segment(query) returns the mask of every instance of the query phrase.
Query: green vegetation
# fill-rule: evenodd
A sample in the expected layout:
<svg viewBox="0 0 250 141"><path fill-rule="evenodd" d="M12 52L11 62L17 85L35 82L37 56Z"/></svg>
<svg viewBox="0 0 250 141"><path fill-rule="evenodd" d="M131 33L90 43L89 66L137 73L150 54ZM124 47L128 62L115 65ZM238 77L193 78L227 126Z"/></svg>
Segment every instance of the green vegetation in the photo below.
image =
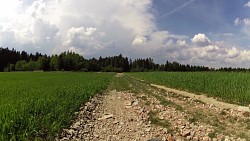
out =
<svg viewBox="0 0 250 141"><path fill-rule="evenodd" d="M149 115L149 119L153 125L154 124L161 126L165 128L170 128L170 124L171 125L169 121L162 119L161 119L157 116L158 112L156 111L151 111L147 114Z"/></svg>
<svg viewBox="0 0 250 141"><path fill-rule="evenodd" d="M73 117L75 112L80 108L80 106L95 94L100 93L107 88L108 85L114 74L100 73L72 73L68 72L46 73L35 72L31 73L17 72L19 73L0 73L0 113L0 140L54 140L54 137L59 133L62 128L69 126Z"/></svg>
<svg viewBox="0 0 250 141"><path fill-rule="evenodd" d="M130 73L127 75L131 76L148 81L149 82L161 85L164 85L168 87L175 88L192 92L200 94L203 93L208 96L215 97L219 98L231 103L236 103L242 105L246 105L250 104L250 73L236 72L145 72L143 73Z"/></svg>

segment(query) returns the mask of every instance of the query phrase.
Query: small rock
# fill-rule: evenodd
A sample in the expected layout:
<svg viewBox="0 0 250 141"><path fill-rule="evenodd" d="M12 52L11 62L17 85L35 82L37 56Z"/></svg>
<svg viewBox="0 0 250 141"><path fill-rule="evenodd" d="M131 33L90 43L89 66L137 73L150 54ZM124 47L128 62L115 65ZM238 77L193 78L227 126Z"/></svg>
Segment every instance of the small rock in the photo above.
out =
<svg viewBox="0 0 250 141"><path fill-rule="evenodd" d="M184 126L179 127L182 129L183 129L186 127Z"/></svg>
<svg viewBox="0 0 250 141"><path fill-rule="evenodd" d="M68 129L70 130L66 130L67 134L72 135L74 135L74 130L72 129Z"/></svg>
<svg viewBox="0 0 250 141"><path fill-rule="evenodd" d="M163 116L159 116L159 119L163 120L165 118Z"/></svg>
<svg viewBox="0 0 250 141"><path fill-rule="evenodd" d="M217 139L215 138L213 138L212 141L217 141Z"/></svg>
<svg viewBox="0 0 250 141"><path fill-rule="evenodd" d="M239 106L237 110L241 112L245 111L249 111L249 107Z"/></svg>
<svg viewBox="0 0 250 141"><path fill-rule="evenodd" d="M210 138L206 136L201 139L204 141L210 141Z"/></svg>
<svg viewBox="0 0 250 141"><path fill-rule="evenodd" d="M166 128L164 128L163 131L164 134L167 134L168 133L168 129Z"/></svg>
<svg viewBox="0 0 250 141"><path fill-rule="evenodd" d="M192 139L193 138L196 132L195 131L191 131L190 136L191 134Z"/></svg>
<svg viewBox="0 0 250 141"><path fill-rule="evenodd" d="M182 134L183 137L186 137L190 135L190 130L185 130Z"/></svg>
<svg viewBox="0 0 250 141"><path fill-rule="evenodd" d="M198 136L194 136L193 139L194 141L198 141L199 139L199 137Z"/></svg>
<svg viewBox="0 0 250 141"><path fill-rule="evenodd" d="M230 141L229 136L225 136L225 140L223 141Z"/></svg>
<svg viewBox="0 0 250 141"><path fill-rule="evenodd" d="M133 106L124 106L128 109L132 107Z"/></svg>
<svg viewBox="0 0 250 141"><path fill-rule="evenodd" d="M120 123L118 122L120 121L116 120L112 123L115 124Z"/></svg>
<svg viewBox="0 0 250 141"><path fill-rule="evenodd" d="M98 118L98 120L103 120L108 119L113 117L113 114L109 114L111 115L105 115L101 118Z"/></svg>
<svg viewBox="0 0 250 141"><path fill-rule="evenodd" d="M193 138L191 136L187 136L186 138L187 140L191 140Z"/></svg>
<svg viewBox="0 0 250 141"><path fill-rule="evenodd" d="M154 139L150 139L147 141L163 141L161 139L155 138Z"/></svg>
<svg viewBox="0 0 250 141"><path fill-rule="evenodd" d="M87 130L83 130L82 133L86 133L85 134L90 132Z"/></svg>
<svg viewBox="0 0 250 141"><path fill-rule="evenodd" d="M169 135L167 138L167 141L174 141L175 139L171 136L173 135Z"/></svg>
<svg viewBox="0 0 250 141"><path fill-rule="evenodd" d="M99 135L95 134L94 135L95 138L99 138Z"/></svg>
<svg viewBox="0 0 250 141"><path fill-rule="evenodd" d="M138 103L138 100L134 100L131 105L134 106L138 105L139 101Z"/></svg>
<svg viewBox="0 0 250 141"><path fill-rule="evenodd" d="M213 106L214 108L214 104L210 104L212 105L209 105L210 110Z"/></svg>
<svg viewBox="0 0 250 141"><path fill-rule="evenodd" d="M150 132L151 130L151 128L146 128L145 130L146 132Z"/></svg>
<svg viewBox="0 0 250 141"><path fill-rule="evenodd" d="M128 106L132 106L133 101L131 102L132 101L129 101L125 102L125 105Z"/></svg>
<svg viewBox="0 0 250 141"><path fill-rule="evenodd" d="M61 141L69 141L70 139L65 137L61 139L59 140Z"/></svg>
<svg viewBox="0 0 250 141"><path fill-rule="evenodd" d="M237 138L237 141L246 141L246 139Z"/></svg>

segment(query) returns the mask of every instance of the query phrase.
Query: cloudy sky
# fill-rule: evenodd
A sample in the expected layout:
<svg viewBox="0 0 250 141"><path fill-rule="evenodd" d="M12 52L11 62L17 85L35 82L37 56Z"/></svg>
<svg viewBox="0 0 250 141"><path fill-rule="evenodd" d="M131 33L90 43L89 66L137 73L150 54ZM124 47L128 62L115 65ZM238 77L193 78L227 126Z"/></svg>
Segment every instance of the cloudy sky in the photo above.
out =
<svg viewBox="0 0 250 141"><path fill-rule="evenodd" d="M38 52L45 53L50 55L60 53L67 50L72 50L82 55L87 58L102 56L110 56L122 54L131 58L146 57L152 57L158 63L165 63L166 60L175 61L186 64L201 65L212 67L250 67L250 0L0 0L0 46L5 47L14 48L20 51L24 50L30 53Z"/></svg>

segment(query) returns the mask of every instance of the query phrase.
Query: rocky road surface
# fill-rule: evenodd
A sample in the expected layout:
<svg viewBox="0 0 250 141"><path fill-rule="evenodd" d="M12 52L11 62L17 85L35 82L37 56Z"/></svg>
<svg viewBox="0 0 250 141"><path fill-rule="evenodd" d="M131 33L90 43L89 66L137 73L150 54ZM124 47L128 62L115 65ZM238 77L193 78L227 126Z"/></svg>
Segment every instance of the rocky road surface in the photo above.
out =
<svg viewBox="0 0 250 141"><path fill-rule="evenodd" d="M141 91L137 93L133 93L128 91L120 92L113 90L103 95L100 95L95 97L85 104L80 110L77 117L69 129L64 129L60 135L55 139L58 140L65 141L69 140L98 141L187 141L191 140L198 141L245 141L250 140L250 112L238 110L234 108L227 108L219 107L209 103L205 103L199 100L169 92L160 90L143 83L140 88L139 86L130 85L130 87L136 87L136 89L141 89Z"/></svg>

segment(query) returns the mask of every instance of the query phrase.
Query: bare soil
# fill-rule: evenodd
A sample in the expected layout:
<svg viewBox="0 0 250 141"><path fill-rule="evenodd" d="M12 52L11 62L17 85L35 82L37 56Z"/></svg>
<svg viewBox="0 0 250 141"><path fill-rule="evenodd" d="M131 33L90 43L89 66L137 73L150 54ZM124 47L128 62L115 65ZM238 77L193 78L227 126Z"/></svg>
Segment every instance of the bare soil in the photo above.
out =
<svg viewBox="0 0 250 141"><path fill-rule="evenodd" d="M184 141L188 140L201 141L243 141L250 140L250 113L246 110L239 109L239 106L218 101L204 96L176 90L152 84L148 84L143 81L135 79L119 73L115 76L119 78L120 82L116 80L116 83L121 83L129 90L119 92L113 86L110 91L101 96L94 97L80 109L77 117L69 128L64 130L55 140L70 140L103 141Z"/></svg>

